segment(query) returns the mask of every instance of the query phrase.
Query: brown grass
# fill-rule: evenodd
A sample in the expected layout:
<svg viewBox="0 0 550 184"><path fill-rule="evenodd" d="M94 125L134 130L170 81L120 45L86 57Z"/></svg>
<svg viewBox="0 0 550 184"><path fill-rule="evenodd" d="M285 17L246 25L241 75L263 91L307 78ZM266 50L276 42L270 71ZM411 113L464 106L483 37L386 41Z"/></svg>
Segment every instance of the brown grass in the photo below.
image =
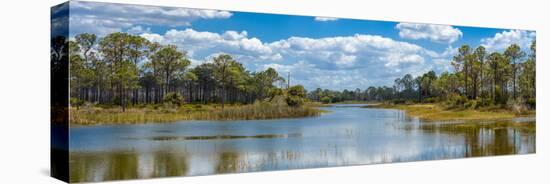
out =
<svg viewBox="0 0 550 184"><path fill-rule="evenodd" d="M440 105L436 104L420 104L404 105L382 104L376 104L374 105L364 106L364 108L383 108L398 109L406 111L408 115L420 118L420 119L430 121L453 120L489 120L504 119L525 116L531 116L535 114L534 110L524 114L517 114L509 110L505 109L447 109Z"/></svg>
<svg viewBox="0 0 550 184"><path fill-rule="evenodd" d="M189 104L179 107L157 107L149 106L138 108L128 108L124 113L119 107L109 108L92 107L86 108L81 108L78 110L74 108L70 108L70 119L71 125L86 125L109 124L129 124L152 123L164 123L185 120L243 120L266 119L289 118L295 118L317 116L324 112L310 105L306 105L299 107L292 107L285 105L280 105L275 103L261 102L248 105L226 105L222 111L220 104L200 105Z"/></svg>

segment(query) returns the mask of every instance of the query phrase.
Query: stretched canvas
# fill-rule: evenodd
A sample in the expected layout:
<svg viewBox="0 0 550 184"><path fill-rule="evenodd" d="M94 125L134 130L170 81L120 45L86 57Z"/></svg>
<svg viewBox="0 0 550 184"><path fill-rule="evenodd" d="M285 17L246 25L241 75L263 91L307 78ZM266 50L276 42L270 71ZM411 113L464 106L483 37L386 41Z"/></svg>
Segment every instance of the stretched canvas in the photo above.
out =
<svg viewBox="0 0 550 184"><path fill-rule="evenodd" d="M190 176L402 162L536 153L536 32L531 30L491 28L305 16L92 2L86 1L71 1L51 8L51 176L67 182L87 182L179 176Z"/></svg>

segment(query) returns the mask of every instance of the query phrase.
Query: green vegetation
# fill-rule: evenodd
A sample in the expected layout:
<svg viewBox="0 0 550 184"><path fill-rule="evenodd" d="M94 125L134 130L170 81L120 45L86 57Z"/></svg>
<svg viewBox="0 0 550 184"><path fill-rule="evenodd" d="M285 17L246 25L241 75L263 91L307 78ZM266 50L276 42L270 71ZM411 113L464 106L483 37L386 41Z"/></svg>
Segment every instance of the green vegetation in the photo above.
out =
<svg viewBox="0 0 550 184"><path fill-rule="evenodd" d="M398 109L406 111L409 116L414 116L426 121L435 121L458 120L491 120L512 118L516 117L533 115L536 113L533 111L527 111L520 114L516 114L509 110L498 107L488 107L475 109L469 108L458 108L441 104L395 104L384 103L380 104L363 106L363 108L383 108Z"/></svg>
<svg viewBox="0 0 550 184"><path fill-rule="evenodd" d="M299 107L303 105L305 100L306 92L306 91L303 86L299 85L298 86L294 86L289 88L288 90L288 94L285 99L287 104L290 106L295 107Z"/></svg>
<svg viewBox="0 0 550 184"><path fill-rule="evenodd" d="M179 121L180 120L244 120L263 119L292 118L317 116L324 112L316 108L314 104L307 104L297 107L290 106L284 103L283 97L276 97L274 101L259 101L253 104L245 105L231 104L222 109L220 104L187 104L180 106L174 106L170 104L154 105L149 105L138 107L129 108L123 111L119 108L113 107L108 107L104 108L98 107L72 108L70 112L71 124L76 125L120 124L158 123Z"/></svg>
<svg viewBox="0 0 550 184"><path fill-rule="evenodd" d="M183 140L204 140L225 139L263 139L282 138L297 137L301 137L302 135L298 133L293 133L295 134L267 134L249 135L251 136L243 135L223 135L201 136L158 136L145 138L145 139L157 141L162 141Z"/></svg>
<svg viewBox="0 0 550 184"><path fill-rule="evenodd" d="M75 36L74 40L67 41L69 46L70 78L70 117L73 124L86 125L108 123L126 123L167 122L181 120L224 120L288 118L315 116L323 111L314 108L314 103L307 104L306 91L302 85L292 86L272 68L257 72L248 71L230 55L222 54L214 57L211 62L204 63L192 68L185 52L173 45L163 45L149 41L139 36L122 33L113 33L100 38L92 34L83 33Z"/></svg>
<svg viewBox="0 0 550 184"><path fill-rule="evenodd" d="M127 107L148 104L154 105L176 100L178 105L182 103L220 103L223 110L226 104L251 104L258 100L262 100L283 94L290 88L297 88L297 86L292 86L272 68L257 72L252 72L245 69L242 64L229 55L223 54L216 56L210 61L191 68L191 62L187 57L186 52L173 45L163 45L149 41L139 36L125 33L113 33L100 38L92 34L83 33L75 36L74 40L68 41L69 48L71 106L76 107L86 104L119 106L123 112ZM303 99L290 99L294 105L300 105ZM293 95L288 98L303 97L306 95ZM180 96L184 100L179 100Z"/></svg>
<svg viewBox="0 0 550 184"><path fill-rule="evenodd" d="M181 94L177 93L170 92L172 93L167 93L164 97L163 102L166 104L173 106L178 107L184 104L184 100L182 95L181 97Z"/></svg>
<svg viewBox="0 0 550 184"><path fill-rule="evenodd" d="M482 45L474 49L467 45L460 46L452 60L455 72L444 72L438 75L433 70L417 76L408 74L394 80L394 86L369 87L364 90L359 89L338 91L318 88L308 93L301 85L290 86L290 78L284 79L273 67L257 72L249 71L230 55L222 54L213 57L211 62L202 63L193 67L185 52L172 45L163 45L149 41L139 36L122 33L113 33L99 39L96 35L84 33L75 36L75 40L67 41L70 65L70 87L71 121L78 124L165 122L183 120L223 120L288 118L312 116L318 115L321 111L315 108L323 104L342 103L389 102L396 108L407 110L411 114L426 119L487 119L511 117L519 115L533 114L536 107L536 43L533 42L528 56L517 44L510 45L504 52L488 53ZM430 105L405 106L400 104L416 104L418 103L434 103Z"/></svg>
<svg viewBox="0 0 550 184"><path fill-rule="evenodd" d="M516 44L510 45L503 53L495 52L488 54L483 46L473 49L466 45L461 46L454 57L452 63L456 72L443 72L438 76L433 70L415 77L409 73L400 78L395 79L392 87L385 86L381 87L370 86L365 90L360 89L337 91L319 88L308 93L307 97L313 101L325 103L338 103L350 101L382 102L392 104L389 106L405 109L414 114L418 108L426 105L412 106L398 106L398 104L437 103L437 106L431 105L426 109L435 108L436 112L422 116L428 119L480 118L482 119L514 116L518 114L533 114L536 107L536 43L533 42L530 49L530 54L527 58L525 52Z"/></svg>
<svg viewBox="0 0 550 184"><path fill-rule="evenodd" d="M522 147L518 147L517 139L513 139L519 135L529 135L521 139L529 139L530 144L535 144L536 130L536 126L535 121L515 122L508 120L489 120L487 121L466 121L458 123L423 123L417 126L413 125L401 127L405 130L415 131L416 132L420 130L425 133L431 133L464 137L463 144L466 150L464 157L471 157L491 155L505 155L521 153ZM480 132L491 132L490 134L482 133Z"/></svg>
<svg viewBox="0 0 550 184"><path fill-rule="evenodd" d="M514 122L503 120L501 121L497 121L484 123L474 122L467 121L463 123L453 123L433 124L427 123L429 124L422 124L420 128L425 131L434 131L454 133L460 133L464 132L471 133L477 133L480 131L475 131L483 128L492 129L500 129L513 128L520 131L524 132L535 133L536 131L536 126L534 121L519 122Z"/></svg>

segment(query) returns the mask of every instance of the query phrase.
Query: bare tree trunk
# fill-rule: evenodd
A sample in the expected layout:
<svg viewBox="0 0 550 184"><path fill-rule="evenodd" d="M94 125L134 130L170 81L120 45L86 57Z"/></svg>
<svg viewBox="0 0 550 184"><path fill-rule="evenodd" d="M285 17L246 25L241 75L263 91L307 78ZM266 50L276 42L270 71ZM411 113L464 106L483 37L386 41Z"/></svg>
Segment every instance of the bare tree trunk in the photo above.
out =
<svg viewBox="0 0 550 184"><path fill-rule="evenodd" d="M221 98L221 103L222 111L224 109L225 95L225 85L222 85Z"/></svg>
<svg viewBox="0 0 550 184"><path fill-rule="evenodd" d="M517 73L516 68L517 70L515 60L512 66L513 68L513 80L512 78L513 82L513 98L515 101L516 97L516 71Z"/></svg>
<svg viewBox="0 0 550 184"><path fill-rule="evenodd" d="M464 85L465 92L464 92L466 97L469 98L468 87L468 68L467 61L464 61L464 79L465 87Z"/></svg>
<svg viewBox="0 0 550 184"><path fill-rule="evenodd" d="M480 94L483 98L483 89L484 91L483 85L484 87L483 82L484 82L483 77L483 69L484 63L482 58L480 61L480 78L479 76L480 82Z"/></svg>

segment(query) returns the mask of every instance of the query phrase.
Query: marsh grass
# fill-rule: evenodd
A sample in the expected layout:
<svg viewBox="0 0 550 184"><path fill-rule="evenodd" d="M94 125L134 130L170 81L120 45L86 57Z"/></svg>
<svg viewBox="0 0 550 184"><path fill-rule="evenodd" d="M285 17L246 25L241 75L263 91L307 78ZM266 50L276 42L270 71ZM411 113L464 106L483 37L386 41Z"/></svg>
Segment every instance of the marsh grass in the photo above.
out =
<svg viewBox="0 0 550 184"><path fill-rule="evenodd" d="M467 122L462 123L432 124L422 124L420 129L427 131L439 131L459 133L462 132L473 132L475 133L480 131L478 130L482 128L489 129L502 129L513 128L524 132L535 133L536 131L536 125L534 121L520 122L502 121L488 122L484 123L476 122Z"/></svg>
<svg viewBox="0 0 550 184"><path fill-rule="evenodd" d="M344 101L332 103L330 104L372 104L376 102L372 101L368 101L354 100L347 100L349 101Z"/></svg>
<svg viewBox="0 0 550 184"><path fill-rule="evenodd" d="M184 140L206 140L227 139L261 139L282 138L292 138L301 137L302 135L298 133L293 133L295 134L270 134L248 135L223 135L201 136L159 136L146 138L144 138L148 140L161 141ZM133 138L128 138L131 139Z"/></svg>
<svg viewBox="0 0 550 184"><path fill-rule="evenodd" d="M110 124L129 124L152 123L165 123L186 120L243 120L266 119L289 118L294 118L318 116L325 111L316 108L312 105L307 104L300 107L292 107L279 103L258 102L248 105L228 105L222 110L220 105L216 104L203 105L195 104L187 104L179 107L161 106L148 106L129 108L123 113L120 108L114 107L107 108L95 107L82 108L78 109L74 108L70 109L71 125L87 125Z"/></svg>
<svg viewBox="0 0 550 184"><path fill-rule="evenodd" d="M535 111L531 111L519 114L507 109L499 108L468 109L462 108L447 108L442 105L436 104L422 104L400 105L389 104L385 103L380 103L382 104L377 104L365 106L362 108L381 108L398 109L406 111L409 116L414 116L426 121L436 121L459 120L487 120L506 119L525 116L531 116L535 115Z"/></svg>

